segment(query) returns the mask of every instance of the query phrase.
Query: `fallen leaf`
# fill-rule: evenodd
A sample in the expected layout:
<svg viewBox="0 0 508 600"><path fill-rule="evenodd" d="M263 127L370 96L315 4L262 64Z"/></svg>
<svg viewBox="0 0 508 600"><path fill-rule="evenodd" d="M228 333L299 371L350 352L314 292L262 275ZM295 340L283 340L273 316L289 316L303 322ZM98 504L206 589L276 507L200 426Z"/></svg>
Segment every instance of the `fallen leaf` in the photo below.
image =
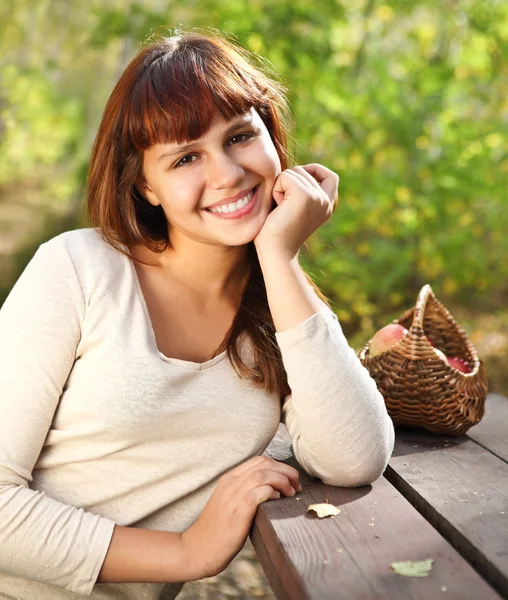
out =
<svg viewBox="0 0 508 600"><path fill-rule="evenodd" d="M397 574L412 577L425 577L429 576L434 560L430 558L422 561L411 561L393 562L390 566Z"/></svg>
<svg viewBox="0 0 508 600"><path fill-rule="evenodd" d="M311 510L315 511L319 518L323 518L328 516L337 515L341 512L338 508L330 504L323 503L319 504L308 505L307 511L311 511Z"/></svg>

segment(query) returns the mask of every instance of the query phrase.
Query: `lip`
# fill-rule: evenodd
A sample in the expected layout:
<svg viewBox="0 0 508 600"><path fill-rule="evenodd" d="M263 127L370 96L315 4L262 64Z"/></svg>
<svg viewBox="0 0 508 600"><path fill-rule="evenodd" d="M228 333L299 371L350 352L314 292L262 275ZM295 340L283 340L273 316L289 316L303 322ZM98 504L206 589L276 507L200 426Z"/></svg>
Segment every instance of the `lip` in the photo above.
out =
<svg viewBox="0 0 508 600"><path fill-rule="evenodd" d="M240 200L254 189L254 186L253 188L249 188L240 192L236 195L230 198L222 200L206 207L204 208L207 209L214 208Z"/></svg>
<svg viewBox="0 0 508 600"><path fill-rule="evenodd" d="M206 212L212 216L224 219L238 219L250 213L256 205L259 187L259 185L255 188L255 191L252 197L248 203L244 206L236 211L232 213L222 213L207 211Z"/></svg>

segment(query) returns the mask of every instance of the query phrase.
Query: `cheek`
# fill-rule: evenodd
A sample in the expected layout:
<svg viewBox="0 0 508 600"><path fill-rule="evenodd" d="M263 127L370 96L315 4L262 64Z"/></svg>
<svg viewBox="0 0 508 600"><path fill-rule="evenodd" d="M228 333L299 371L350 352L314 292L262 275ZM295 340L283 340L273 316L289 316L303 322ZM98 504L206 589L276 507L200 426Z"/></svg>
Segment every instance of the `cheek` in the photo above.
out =
<svg viewBox="0 0 508 600"><path fill-rule="evenodd" d="M265 174L266 177L271 176L275 178L281 171L281 163L275 147L270 139L264 141L261 147L260 158L260 163Z"/></svg>
<svg viewBox="0 0 508 600"><path fill-rule="evenodd" d="M201 178L196 172L192 173L177 178L173 178L172 181L167 183L164 190L164 205L168 213L180 214L194 210L195 207L199 202L204 190L204 186Z"/></svg>

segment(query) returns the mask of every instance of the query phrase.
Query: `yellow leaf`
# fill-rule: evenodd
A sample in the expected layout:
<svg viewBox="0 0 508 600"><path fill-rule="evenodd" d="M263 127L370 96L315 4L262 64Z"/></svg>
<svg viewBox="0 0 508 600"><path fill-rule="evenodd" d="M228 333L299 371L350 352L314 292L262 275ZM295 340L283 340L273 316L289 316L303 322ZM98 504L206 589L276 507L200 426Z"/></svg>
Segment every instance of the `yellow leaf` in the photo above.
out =
<svg viewBox="0 0 508 600"><path fill-rule="evenodd" d="M334 516L340 514L341 510L333 505L326 503L322 503L320 504L314 504L308 506L307 511L311 511L311 510L315 512L319 518L322 518L330 516Z"/></svg>
<svg viewBox="0 0 508 600"><path fill-rule="evenodd" d="M424 136L419 136L416 140L416 146L417 148L422 150L428 148L429 144L429 141L428 137Z"/></svg>
<svg viewBox="0 0 508 600"><path fill-rule="evenodd" d="M491 133L486 137L486 141L487 145L491 148L496 148L502 145L503 141L503 139L501 135L497 133Z"/></svg>
<svg viewBox="0 0 508 600"><path fill-rule="evenodd" d="M453 294L457 291L458 287L457 282L452 279L448 278L444 280L443 288L445 292L445 293L449 295Z"/></svg>
<svg viewBox="0 0 508 600"><path fill-rule="evenodd" d="M411 198L411 194L410 190L406 187L405 186L401 186L396 188L395 194L397 199L403 204L407 204L410 198Z"/></svg>
<svg viewBox="0 0 508 600"><path fill-rule="evenodd" d="M459 221L460 225L467 227L469 225L473 222L473 215L470 213L468 213L467 212L460 216Z"/></svg>
<svg viewBox="0 0 508 600"><path fill-rule="evenodd" d="M355 168L359 168L363 167L364 163L364 161L360 153L356 151L353 151L350 156L349 159L349 165Z"/></svg>
<svg viewBox="0 0 508 600"><path fill-rule="evenodd" d="M376 10L376 17L380 20L384 22L388 22L389 21L393 18L394 12L393 8L391 6L385 5L380 5Z"/></svg>
<svg viewBox="0 0 508 600"><path fill-rule="evenodd" d="M251 33L248 38L247 43L250 49L257 53L261 53L265 52L265 47L263 39L259 34L255 33Z"/></svg>

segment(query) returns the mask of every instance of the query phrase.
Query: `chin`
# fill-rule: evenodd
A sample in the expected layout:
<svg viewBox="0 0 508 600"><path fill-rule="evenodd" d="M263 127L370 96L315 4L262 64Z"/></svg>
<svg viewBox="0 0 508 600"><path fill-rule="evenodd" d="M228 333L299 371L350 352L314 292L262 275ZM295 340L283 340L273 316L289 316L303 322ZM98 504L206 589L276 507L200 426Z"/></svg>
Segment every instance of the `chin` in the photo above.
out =
<svg viewBox="0 0 508 600"><path fill-rule="evenodd" d="M246 236L237 240L228 243L227 245L231 247L238 247L245 246L249 244L254 241L257 235L258 234L254 235Z"/></svg>

